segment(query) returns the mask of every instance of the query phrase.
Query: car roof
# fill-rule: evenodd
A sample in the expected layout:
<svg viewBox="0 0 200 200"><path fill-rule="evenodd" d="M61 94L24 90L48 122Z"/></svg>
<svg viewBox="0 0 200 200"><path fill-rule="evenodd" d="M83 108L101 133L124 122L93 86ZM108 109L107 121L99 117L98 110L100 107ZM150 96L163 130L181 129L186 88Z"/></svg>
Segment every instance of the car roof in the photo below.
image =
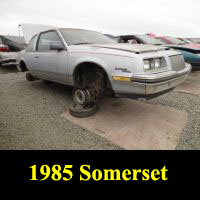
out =
<svg viewBox="0 0 200 200"><path fill-rule="evenodd" d="M63 30L61 29L70 30L79 30L88 31L96 32L100 33L97 31L85 29L73 28L57 28L57 30Z"/></svg>
<svg viewBox="0 0 200 200"><path fill-rule="evenodd" d="M113 36L116 37L128 37L135 36L133 37L141 36L145 36L150 37L150 36L143 34L127 34L129 35L125 35Z"/></svg>

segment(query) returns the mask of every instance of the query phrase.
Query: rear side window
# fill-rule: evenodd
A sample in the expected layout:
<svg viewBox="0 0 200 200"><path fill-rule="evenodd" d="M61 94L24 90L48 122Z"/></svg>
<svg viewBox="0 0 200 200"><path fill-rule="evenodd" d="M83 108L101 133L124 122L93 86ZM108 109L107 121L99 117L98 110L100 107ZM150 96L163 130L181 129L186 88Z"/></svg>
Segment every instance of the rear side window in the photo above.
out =
<svg viewBox="0 0 200 200"><path fill-rule="evenodd" d="M58 35L55 31L51 31L49 32L43 33L40 35L37 47L38 52L39 51L50 51L51 49L50 50L50 45L53 44L63 45Z"/></svg>
<svg viewBox="0 0 200 200"><path fill-rule="evenodd" d="M35 35L35 37L34 35L29 43L29 44L27 48L27 52L31 52L34 51L35 47L35 46L37 35Z"/></svg>

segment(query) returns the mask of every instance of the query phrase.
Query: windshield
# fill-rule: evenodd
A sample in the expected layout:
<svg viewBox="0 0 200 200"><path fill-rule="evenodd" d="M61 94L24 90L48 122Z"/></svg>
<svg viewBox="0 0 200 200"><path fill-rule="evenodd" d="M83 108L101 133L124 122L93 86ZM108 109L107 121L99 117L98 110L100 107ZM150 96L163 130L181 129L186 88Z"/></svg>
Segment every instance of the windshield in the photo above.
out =
<svg viewBox="0 0 200 200"><path fill-rule="evenodd" d="M172 43L176 45L179 45L186 44L186 42L180 40L172 37L167 36L166 39L170 41Z"/></svg>
<svg viewBox="0 0 200 200"><path fill-rule="evenodd" d="M118 43L119 43L120 39L120 37L112 37L111 39Z"/></svg>
<svg viewBox="0 0 200 200"><path fill-rule="evenodd" d="M189 38L188 40L192 42L193 43L200 43L200 39L195 39Z"/></svg>
<svg viewBox="0 0 200 200"><path fill-rule="evenodd" d="M187 43L189 44L193 43L191 40L184 38L182 40Z"/></svg>
<svg viewBox="0 0 200 200"><path fill-rule="evenodd" d="M68 45L88 44L113 44L117 43L115 41L100 33L93 31L86 30L72 29L60 29L61 32Z"/></svg>
<svg viewBox="0 0 200 200"><path fill-rule="evenodd" d="M158 45L164 45L165 43L161 41L154 38L150 37L147 35L137 35L137 37L143 41L145 41L143 42L147 44Z"/></svg>

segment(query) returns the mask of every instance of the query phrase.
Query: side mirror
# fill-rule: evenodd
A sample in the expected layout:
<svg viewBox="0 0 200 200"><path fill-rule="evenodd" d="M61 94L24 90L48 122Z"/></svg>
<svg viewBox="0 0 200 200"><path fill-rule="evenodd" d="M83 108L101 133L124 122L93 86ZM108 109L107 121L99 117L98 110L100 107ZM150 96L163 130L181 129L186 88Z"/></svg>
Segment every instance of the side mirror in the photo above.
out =
<svg viewBox="0 0 200 200"><path fill-rule="evenodd" d="M65 50L64 49L63 45L59 44L50 44L50 50L54 50L59 51Z"/></svg>

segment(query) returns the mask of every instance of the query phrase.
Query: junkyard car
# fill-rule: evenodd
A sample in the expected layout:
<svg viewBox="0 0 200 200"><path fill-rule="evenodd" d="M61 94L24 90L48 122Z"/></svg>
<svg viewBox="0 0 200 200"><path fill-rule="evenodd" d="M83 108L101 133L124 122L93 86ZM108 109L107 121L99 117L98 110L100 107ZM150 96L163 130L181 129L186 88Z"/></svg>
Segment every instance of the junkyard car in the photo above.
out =
<svg viewBox="0 0 200 200"><path fill-rule="evenodd" d="M182 55L178 52L162 46L144 45L120 44L114 41L98 32L78 29L72 29L63 28L59 29L54 29L36 34L31 40L25 52L20 61L20 68L24 71L29 71L26 75L28 81L32 81L38 79L48 80L70 85L74 87L73 98L75 105L88 105L94 103L98 98L102 94L107 90L113 91L116 96L120 97L143 98L151 98L166 93L185 81L191 69L190 65L185 63Z"/></svg>
<svg viewBox="0 0 200 200"><path fill-rule="evenodd" d="M148 36L149 35L121 35L119 36L109 36L110 38L119 43L123 43L138 44L143 44L160 45L164 45L165 43L161 41Z"/></svg>
<svg viewBox="0 0 200 200"><path fill-rule="evenodd" d="M200 38L187 38L190 40L195 43L200 44Z"/></svg>
<svg viewBox="0 0 200 200"><path fill-rule="evenodd" d="M174 49L178 51L183 54L185 61L186 62L191 64L193 70L200 69L200 46L199 44L195 44L191 43L189 44L183 41L176 38L171 37L167 36L155 36L156 39L158 39L163 42L166 43L166 46Z"/></svg>
<svg viewBox="0 0 200 200"><path fill-rule="evenodd" d="M175 38L169 37L159 37L154 34L151 34L147 35L126 35L111 37L114 40L120 43L127 43L138 44L163 45L167 47L175 49L177 51L178 51L183 54L185 62L186 62L192 65L192 69L194 70L196 69L200 69L200 45L191 43L189 44L181 40Z"/></svg>
<svg viewBox="0 0 200 200"><path fill-rule="evenodd" d="M18 54L21 50L25 49L26 45L23 37L17 36L4 36L0 35L0 65L17 65L17 60Z"/></svg>
<svg viewBox="0 0 200 200"><path fill-rule="evenodd" d="M196 43L193 41L187 38L176 38L186 43L187 44L198 44L198 45L200 44Z"/></svg>

